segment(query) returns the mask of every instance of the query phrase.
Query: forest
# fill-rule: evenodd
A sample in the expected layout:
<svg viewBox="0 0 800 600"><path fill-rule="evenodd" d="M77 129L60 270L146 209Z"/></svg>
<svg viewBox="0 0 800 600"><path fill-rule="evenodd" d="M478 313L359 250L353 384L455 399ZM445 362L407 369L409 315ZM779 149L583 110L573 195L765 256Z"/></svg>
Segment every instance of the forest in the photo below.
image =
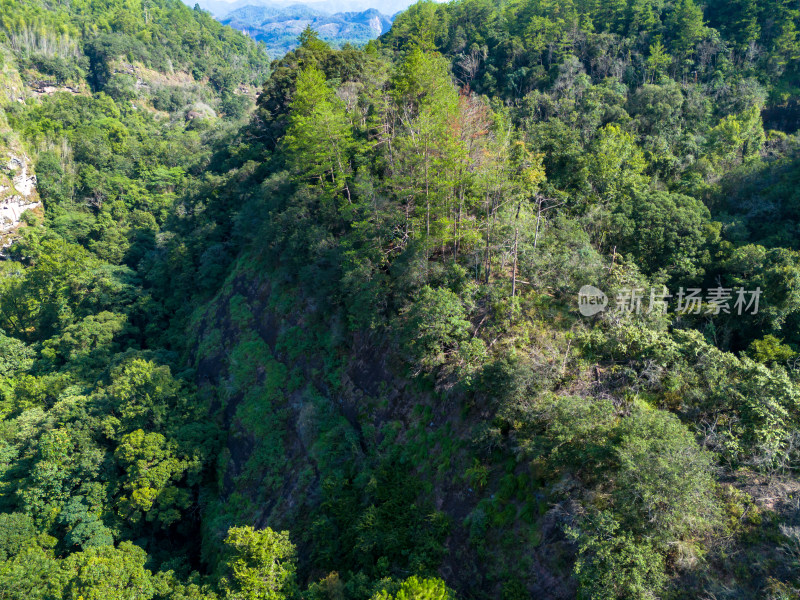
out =
<svg viewBox="0 0 800 600"><path fill-rule="evenodd" d="M36 205L0 233L0 420L0 600L453 600L457 599L790 600L800 595L800 9L791 0L421 0L396 17L389 32L361 47L331 48L309 27L287 55L271 61L265 47L177 0L0 0L0 206L23 195L19 166L35 174Z"/></svg>

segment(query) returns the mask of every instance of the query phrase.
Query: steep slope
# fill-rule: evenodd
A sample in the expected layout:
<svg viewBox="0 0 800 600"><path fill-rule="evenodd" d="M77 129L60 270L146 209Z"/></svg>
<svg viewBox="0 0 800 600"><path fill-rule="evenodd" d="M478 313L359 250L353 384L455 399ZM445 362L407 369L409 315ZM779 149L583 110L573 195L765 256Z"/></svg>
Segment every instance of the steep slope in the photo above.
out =
<svg viewBox="0 0 800 600"><path fill-rule="evenodd" d="M172 0L0 3L10 93L1 101L11 133L1 139L30 156L44 210L0 260L0 595L8 599L215 600L339 600L585 598L636 600L663 598L789 599L799 592L800 266L796 185L800 141L795 134L765 131L760 110L795 100L798 11L785 3L581 2L460 0L451 4L417 3L376 43L336 50L310 32L298 48L270 64L257 43Z"/></svg>
<svg viewBox="0 0 800 600"><path fill-rule="evenodd" d="M378 51L332 51L313 37L277 62L260 98L247 146L259 139L270 159L242 167L211 212L239 202L226 221L234 247L213 298L197 309L187 330L195 347L190 359L227 435L206 520L206 552L211 554L231 522L289 529L298 548L298 574L313 593L369 598L376 579L438 575L466 598L547 598L790 597L798 585L789 556L798 524L794 439L798 424L797 324L800 313L800 260L786 231L794 227L792 181L798 138L764 132L759 110L765 95L722 60L715 66L686 51L684 39L655 37L672 22L668 6L652 26L619 27L599 5L564 15L558 5L534 2L497 7L485 2L464 2L444 7L425 2L412 8L381 41L396 51L387 62ZM769 290L770 311L737 315L732 303L715 313L710 299L687 311L686 288L720 288ZM610 310L585 318L578 309L578 292L585 284L603 288ZM790 219L780 236L762 237L773 203ZM791 76L748 66L768 86L782 86ZM768 198L734 189L742 180L755 187L769 181ZM667 314L652 309L663 285L668 285ZM691 27L698 48L719 33ZM687 60L697 60L697 84L685 77ZM667 62L648 61L660 43ZM473 85L493 96L489 101L469 92ZM679 3L689 16L698 14L695 4ZM750 214L752 232L736 222ZM534 38L539 26L553 38Z"/></svg>
<svg viewBox="0 0 800 600"><path fill-rule="evenodd" d="M67 3L30 0L0 2L0 387L0 595L6 598L120 598L134 593L138 598L215 598L198 573L200 526L195 516L206 464L217 448L217 431L178 360L181 338L170 338L169 321L180 318L176 306L167 307L164 290L175 290L176 282L161 277L172 259L161 254L169 234L165 223L181 214L180 200L200 186L217 143L223 144L253 108L255 90L268 72L269 58L261 46L199 12L172 1Z"/></svg>
<svg viewBox="0 0 800 600"><path fill-rule="evenodd" d="M7 121L5 110L0 106L0 247L3 251L12 243L21 224L23 214L27 211L37 211L41 206L35 187L36 180L34 175L32 162L22 147L17 135L12 131ZM12 54L0 46L0 60L2 64L2 73L0 73L0 84L6 95L1 105L6 105L10 102L22 102L26 91L18 71Z"/></svg>

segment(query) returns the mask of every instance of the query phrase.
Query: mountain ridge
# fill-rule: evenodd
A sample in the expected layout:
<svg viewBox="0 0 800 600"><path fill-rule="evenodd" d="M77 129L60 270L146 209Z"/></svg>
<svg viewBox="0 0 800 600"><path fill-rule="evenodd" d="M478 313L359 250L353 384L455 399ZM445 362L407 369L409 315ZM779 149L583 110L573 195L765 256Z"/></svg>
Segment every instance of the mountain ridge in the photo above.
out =
<svg viewBox="0 0 800 600"><path fill-rule="evenodd" d="M319 12L331 14L350 12L362 12L373 8L385 14L395 16L412 4L406 0L310 0L302 3ZM223 0L200 0L196 2L189 0L183 0L186 4L192 7L196 5L202 9L209 12L216 18L221 20L237 10L249 6L257 6L284 8L298 3L291 0L237 0L230 2Z"/></svg>
<svg viewBox="0 0 800 600"><path fill-rule="evenodd" d="M277 57L297 47L297 37L307 26L318 32L320 38L335 47L340 47L345 44L361 45L386 33L391 28L392 18L373 8L362 11L339 12L331 14L314 8L306 4L298 3L282 7L278 5L247 5L236 9L220 20L221 23L243 32L255 40L264 42L271 55Z"/></svg>

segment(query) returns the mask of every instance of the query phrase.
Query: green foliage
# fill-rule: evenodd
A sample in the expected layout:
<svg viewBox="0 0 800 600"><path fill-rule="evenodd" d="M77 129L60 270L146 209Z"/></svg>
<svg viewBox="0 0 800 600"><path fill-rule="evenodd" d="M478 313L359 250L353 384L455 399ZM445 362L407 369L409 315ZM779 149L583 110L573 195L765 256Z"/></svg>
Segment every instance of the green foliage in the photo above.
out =
<svg viewBox="0 0 800 600"><path fill-rule="evenodd" d="M28 515L17 513L11 513L9 514L0 514L0 528L2 544L0 548L0 560L4 561L14 557L29 544L32 542L36 535L36 529L32 518Z"/></svg>
<svg viewBox="0 0 800 600"><path fill-rule="evenodd" d="M50 550L36 546L32 546L24 550L12 560L0 562L0 586L7 597L13 600L33 599L38 600L54 597L62 597L64 588L69 578L69 574L64 572Z"/></svg>
<svg viewBox="0 0 800 600"><path fill-rule="evenodd" d="M608 513L602 512L584 523L581 528L570 530L570 534L579 546L575 572L579 585L579 598L608 600L625 599L641 600L658 597L666 582L663 559L649 542L640 542L628 532L621 529L620 524Z"/></svg>
<svg viewBox="0 0 800 600"><path fill-rule="evenodd" d="M332 90L327 87L324 76L318 69L312 67L304 70L297 76L295 96L290 108L289 128L284 139L288 151L295 156L295 166L302 175L321 182L335 192L344 191L348 198L350 194L347 181L351 171L349 156L353 143L350 125L343 106Z"/></svg>
<svg viewBox="0 0 800 600"><path fill-rule="evenodd" d="M397 590L391 593L387 590L383 590L372 597L372 600L451 600L454 596L453 592L447 588L444 582L439 579L425 579L413 576L404 581L398 586Z"/></svg>
<svg viewBox="0 0 800 600"><path fill-rule="evenodd" d="M765 136L760 115L761 106L755 105L740 114L726 116L719 124L712 128L708 135L709 142L710 158L720 168L728 169L737 164L754 160L758 157L765 140Z"/></svg>
<svg viewBox="0 0 800 600"><path fill-rule="evenodd" d="M65 597L75 600L82 597L86 600L121 600L132 597L148 600L154 596L156 592L151 572L144 567L148 555L144 550L130 542L122 542L117 549L112 546L102 546L71 555L62 566L67 572L74 573L65 591Z"/></svg>
<svg viewBox="0 0 800 600"><path fill-rule="evenodd" d="M629 254L645 273L654 273L660 270L681 277L697 275L697 264L704 261L703 251L712 234L708 226L710 214L704 205L695 199L684 195L661 192L652 192L645 195L635 194L621 202L615 209L610 218L613 233L609 237L617 246L617 251Z"/></svg>
<svg viewBox="0 0 800 600"><path fill-rule="evenodd" d="M436 49L437 45L446 39L444 33L447 27L447 13L439 8L436 3L430 0L421 0L411 6L397 17L393 24L390 37L391 42L397 47L404 50L418 49L424 51L430 51Z"/></svg>
<svg viewBox="0 0 800 600"><path fill-rule="evenodd" d="M197 79L223 65L236 62L241 65L236 79L249 82L265 74L268 61L266 53L248 38L218 24L208 13L191 9L179 2L161 1L143 5L139 2L128 4L113 2L50 6L37 0L26 0L22 2L2 2L0 9L4 32L12 48L22 56L29 57L45 72L69 80L71 74L67 66L76 55L82 52L88 60L78 63L87 71L88 79L96 89L102 89L112 78L114 61L120 57L144 62L153 68L165 72L176 66L197 75Z"/></svg>
<svg viewBox="0 0 800 600"><path fill-rule="evenodd" d="M381 462L367 480L362 477L345 479L334 472L322 485L324 497L320 513L313 524L314 537L322 542L315 550L315 562L321 567L330 569L336 563L373 579L385 576L388 569L431 574L444 555L443 543L449 529L447 516L436 511L420 497L423 487L419 478L408 472L407 465L396 456L401 453L390 449L390 455Z"/></svg>
<svg viewBox="0 0 800 600"><path fill-rule="evenodd" d="M255 531L252 527L235 527L230 529L225 540L226 548L226 564L230 574L222 580L222 586L226 593L226 598L248 600L276 600L284 598L291 594L294 585L295 569L295 546L290 542L288 532L275 532L269 528Z"/></svg>
<svg viewBox="0 0 800 600"><path fill-rule="evenodd" d="M788 361L794 357L796 353L792 348L773 335L768 335L760 340L754 340L748 348L748 354L756 361L765 364Z"/></svg>
<svg viewBox="0 0 800 600"><path fill-rule="evenodd" d="M645 529L653 540L668 540L700 533L715 525L719 513L714 493L713 456L697 446L694 437L675 416L661 412L645 410L623 421L620 441L615 453L619 466L617 483L621 512L630 514L632 521Z"/></svg>
<svg viewBox="0 0 800 600"><path fill-rule="evenodd" d="M249 122L251 90L268 72L260 47L176 0L49 3L0 1L3 99L1 146L35 173L43 206L15 233L0 267L0 594L10 598L454 598L449 584L477 598L570 595L617 598L786 595L799 585L791 551L795 511L789 499L767 505L754 479L792 487L796 478L800 396L794 362L800 342L796 134L764 132L791 122L797 79L799 12L785 1L554 2L550 0L421 2L399 15L391 32L366 48L333 49L307 28L296 50L275 61ZM574 294L591 283L611 298L626 287L648 288L762 289L762 304L755 315L702 309L697 314L577 314ZM37 80L66 87L17 102ZM15 161L0 169L2 181L14 179Z"/></svg>
<svg viewBox="0 0 800 600"><path fill-rule="evenodd" d="M408 310L408 317L405 328L406 347L421 370L427 370L442 365L447 361L448 355L459 352L460 346L469 340L471 324L466 318L466 311L458 295L446 288L433 288L426 286L420 290L419 297Z"/></svg>
<svg viewBox="0 0 800 600"><path fill-rule="evenodd" d="M187 467L186 463L177 459L173 454L174 448L169 448L163 435L156 433L146 433L140 429L124 436L115 452L116 461L126 473L122 480L125 495L120 497L118 501L119 510L125 517L134 521L140 519L143 512L149 520L157 519L165 528L180 519L181 511L190 505L189 493L169 483L179 479Z"/></svg>

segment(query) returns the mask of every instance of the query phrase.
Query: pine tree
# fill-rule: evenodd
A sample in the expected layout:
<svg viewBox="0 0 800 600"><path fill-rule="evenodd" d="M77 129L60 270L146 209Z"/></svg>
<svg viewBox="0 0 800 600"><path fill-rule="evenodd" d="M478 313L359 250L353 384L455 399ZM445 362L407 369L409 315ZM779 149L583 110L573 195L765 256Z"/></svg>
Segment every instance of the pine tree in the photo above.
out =
<svg viewBox="0 0 800 600"><path fill-rule="evenodd" d="M789 65L796 65L800 57L800 43L797 26L800 21L800 10L796 2L789 0L776 0L766 5L764 11L766 20L773 25L769 30L764 32L769 37L766 42L772 54L771 61L779 74Z"/></svg>
<svg viewBox="0 0 800 600"><path fill-rule="evenodd" d="M630 34L634 35L641 32L653 33L657 31L660 25L660 18L651 0L632 0L629 7L628 18L629 25L628 30Z"/></svg>
<svg viewBox="0 0 800 600"><path fill-rule="evenodd" d="M543 162L544 155L533 153L520 141L515 148L515 157L518 167L518 180L520 191L515 204L513 222L513 235L512 254L513 258L512 271L512 288L511 292L512 298L516 295L520 229L520 219L523 207L537 194L540 185L546 180Z"/></svg>
<svg viewBox="0 0 800 600"><path fill-rule="evenodd" d="M702 38L705 32L705 28L702 9L692 0L678 0L668 23L672 39L672 46L679 58L685 59L692 55L697 44Z"/></svg>
<svg viewBox="0 0 800 600"><path fill-rule="evenodd" d="M426 251L443 243L442 230L448 229L445 215L442 210L452 189L452 180L447 180L452 174L452 154L457 143L453 126L458 114L458 95L450 76L446 59L417 50L411 52L402 66L395 81L395 99L399 125L399 133L393 145L394 153L392 160L394 167L393 179L406 204L407 223L413 212L421 211Z"/></svg>
<svg viewBox="0 0 800 600"><path fill-rule="evenodd" d="M351 198L348 180L352 173L350 154L354 145L352 127L343 104L326 84L325 75L315 67L307 67L298 76L295 96L291 106L288 130L284 140L296 171L309 178L318 182L335 193L343 191L349 203Z"/></svg>
<svg viewBox="0 0 800 600"><path fill-rule="evenodd" d="M672 62L672 57L667 53L665 48L660 40L656 40L650 47L650 55L647 60L647 69L648 73L646 79L650 82L657 82Z"/></svg>

